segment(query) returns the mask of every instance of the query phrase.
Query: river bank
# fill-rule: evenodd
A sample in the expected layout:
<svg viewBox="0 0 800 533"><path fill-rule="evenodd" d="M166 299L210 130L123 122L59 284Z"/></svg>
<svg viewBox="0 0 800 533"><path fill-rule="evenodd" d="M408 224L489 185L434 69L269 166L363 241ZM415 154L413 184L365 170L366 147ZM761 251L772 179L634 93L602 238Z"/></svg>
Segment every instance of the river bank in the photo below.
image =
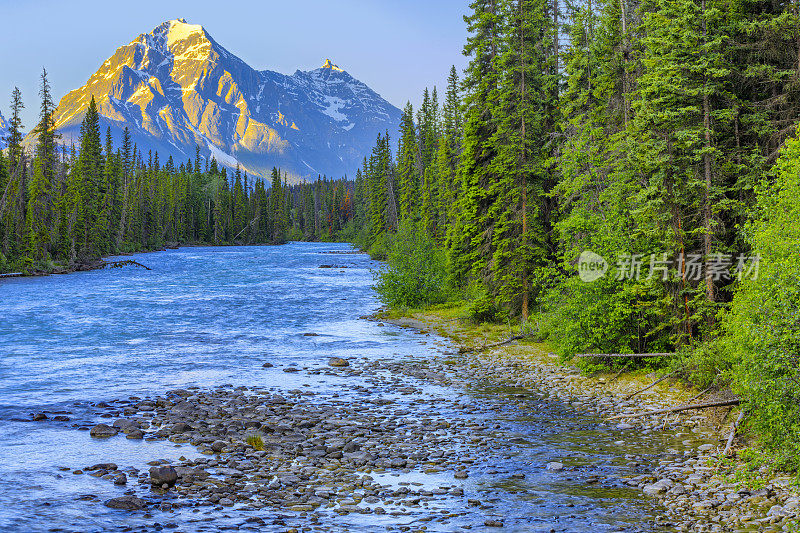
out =
<svg viewBox="0 0 800 533"><path fill-rule="evenodd" d="M441 357L424 359L335 359L312 366L266 366L272 371L344 380L342 391L325 394L303 386L280 393L254 386L178 389L154 398L121 400L107 403L98 415L109 422L92 426L89 438L163 440L196 446L202 457L172 462L153 459L148 470L107 463L75 468L72 475L92 475L129 488L125 495L105 501L94 497L95 504L140 512L178 526L218 528L234 515L238 529L353 531L451 531L455 530L560 531L670 531L669 523L658 518L658 509L625 485L620 475L633 475L652 455L635 434L629 436L630 460L625 465L615 459L620 431L598 432L582 418L576 420L580 428L564 427L564 420L576 415L571 406L547 400L536 391L463 378L470 367L467 358L455 362L443 345ZM561 440L569 431L593 432L600 449L590 449L577 438L570 438L563 450L536 447L537 435L517 425L526 408L539 404L550 439ZM530 498L543 490L547 499ZM532 456L517 452L534 448ZM197 515L187 519L186 509Z"/></svg>
<svg viewBox="0 0 800 533"><path fill-rule="evenodd" d="M61 275L102 269L110 267L129 266L121 264L126 262L125 260L115 261L107 260L112 257L121 257L132 256L136 254L146 254L176 249L193 245L180 245L176 243L168 243L163 247L135 252L122 252L99 258L75 263L67 264L51 262L44 269L40 268L33 268L29 270L16 272L0 272L0 279L6 278L23 277L36 277L54 275ZM127 262L132 265L144 266L138 263Z"/></svg>
<svg viewBox="0 0 800 533"><path fill-rule="evenodd" d="M92 427L93 438L163 439L196 446L204 457L175 462L153 460L149 471L100 464L79 470L118 484L136 484L148 491L140 498L133 489L128 495L104 502L107 506L132 510L153 508L178 516L182 509L207 509L211 514L229 509L252 513L279 510L282 514L250 517L252 526L285 528L289 530L384 527L416 531L485 528L517 529L525 514L496 503L497 488L486 488L480 497L469 484L475 476L499 476L525 493L526 466L549 478L566 478L585 488L641 491L642 498L653 498L652 512L635 517L618 517L623 531L785 531L790 530L798 502L786 479L772 479L756 490L731 483L717 459L729 412L678 413L656 419L625 418L598 423L612 436L596 443L615 456L615 472L596 468L578 454L530 465L517 464L508 447L525 446L530 435L504 433L495 423L506 408L523 415L555 401L599 419L672 406L685 400L691 392L669 383L630 401L622 396L641 387L643 376L588 377L562 364L541 345L522 343L484 352L458 353L457 346L443 346L439 356L426 360L333 359L315 367L282 366L279 371L354 380L367 378L368 386L354 384L351 394L324 395L301 387L281 393L257 388L178 389L149 400L121 400L103 415L114 422ZM379 322L416 330L422 336L433 330L459 340L480 340L473 326L428 314L409 317L371 317ZM488 400L479 405L424 392L429 386L458 390L489 390ZM560 513L538 525L562 532ZM493 340L491 332L484 329L479 345ZM591 497L580 506L590 513ZM570 512L577 506L571 501L562 504Z"/></svg>
<svg viewBox="0 0 800 533"><path fill-rule="evenodd" d="M676 531L678 522L660 502L637 487L661 467L698 457L696 449L712 441L694 428L641 431L609 423L591 408L605 401L566 393L584 378L559 366L543 349L537 352L554 373L541 371L541 387L531 380L526 364L492 353L458 353L458 345L481 345L508 332L498 329L456 331L466 324L445 315L452 340L433 333L433 324L418 324L418 330L359 317L378 307L371 288L374 263L356 253L336 259L342 268L322 268L333 254L350 254L349 245L295 243L290 247L190 248L134 257L154 270L91 271L64 277L13 279L2 285L5 318L9 327L0 331L0 353L3 366L0 447L0 530L31 533L55 530L91 532L176 529L185 533L231 529L267 531L561 531L594 533Z"/></svg>
<svg viewBox="0 0 800 533"><path fill-rule="evenodd" d="M239 244L186 243L176 243L172 242L156 248L140 250L133 252L120 252L94 259L70 264L52 262L44 269L38 268L17 272L5 272L0 269L0 279L19 277L34 277L54 275L61 275L102 269L112 267L130 265L118 265L126 260L109 261L110 258L149 254L184 248L200 248L233 246L243 246ZM259 243L257 244L249 244L246 246L277 246L287 243Z"/></svg>
<svg viewBox="0 0 800 533"><path fill-rule="evenodd" d="M570 364L563 364L545 345L534 342L520 341L487 350L470 350L502 341L511 336L504 326L476 325L458 318L459 309L443 309L435 311L405 313L381 312L374 319L423 331L434 331L457 342L473 361L466 379L493 379L505 384L544 392L604 418L610 426L644 435L665 432L680 436L695 436L707 442L693 448L691 439L682 440L683 450L665 449L663 458L647 473L626 479L624 483L638 488L665 506L667 511L659 519L681 531L797 531L800 508L796 479L788 475L769 474L764 467L749 480L736 479L742 463L721 456L739 408L724 407L640 417L643 412L667 409L695 401L703 391L692 390L676 380L666 380L632 398L628 397L654 381L655 375L638 372L610 372L587 376ZM702 393L702 401L707 403L728 399L728 392Z"/></svg>

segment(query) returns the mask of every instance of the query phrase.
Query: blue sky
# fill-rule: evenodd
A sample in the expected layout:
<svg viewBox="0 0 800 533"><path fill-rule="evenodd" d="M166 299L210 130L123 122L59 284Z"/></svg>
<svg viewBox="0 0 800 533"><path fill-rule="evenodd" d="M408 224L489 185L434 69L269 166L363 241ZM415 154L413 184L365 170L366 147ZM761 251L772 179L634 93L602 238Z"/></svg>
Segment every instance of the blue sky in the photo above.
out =
<svg viewBox="0 0 800 533"><path fill-rule="evenodd" d="M43 66L47 68L54 95L58 101L68 91L81 86L117 48L168 19L184 18L190 23L203 25L216 41L256 69L268 69L290 74L297 69L307 70L319 67L328 58L374 89L390 102L401 108L408 99L418 107L424 87L436 85L442 90L452 63L461 71L467 62L461 52L467 33L462 16L467 13L469 0L290 0L233 1L179 0L109 2L105 0L0 0L3 23L0 28L0 111L8 118L10 95L15 85L20 87L26 107L24 118L26 131L30 131L37 119L39 75Z"/></svg>

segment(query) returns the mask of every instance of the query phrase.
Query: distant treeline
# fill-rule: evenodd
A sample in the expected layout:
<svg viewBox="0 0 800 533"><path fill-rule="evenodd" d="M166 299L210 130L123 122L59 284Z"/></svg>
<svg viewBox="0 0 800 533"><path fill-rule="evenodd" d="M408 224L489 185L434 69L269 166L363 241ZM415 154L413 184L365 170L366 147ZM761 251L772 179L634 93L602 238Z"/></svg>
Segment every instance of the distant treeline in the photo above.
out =
<svg viewBox="0 0 800 533"><path fill-rule="evenodd" d="M114 147L109 130L102 139L94 98L90 103L82 125L79 147L61 145L53 123L54 105L45 71L41 78L41 119L34 132L38 137L32 155L23 148L23 131L20 115L23 105L19 89L13 93L7 156L0 153L0 271L47 271L57 267L66 269L114 253L158 249L168 243L243 244L280 243L290 240L316 240L347 239L345 232L353 217L353 182L345 179L333 180L321 177L312 183L288 185L278 169L273 169L269 185L262 177L251 177L238 168L231 175L215 161L201 158L198 147L193 161L161 161L157 152L144 152L132 143L126 127L120 147Z"/></svg>

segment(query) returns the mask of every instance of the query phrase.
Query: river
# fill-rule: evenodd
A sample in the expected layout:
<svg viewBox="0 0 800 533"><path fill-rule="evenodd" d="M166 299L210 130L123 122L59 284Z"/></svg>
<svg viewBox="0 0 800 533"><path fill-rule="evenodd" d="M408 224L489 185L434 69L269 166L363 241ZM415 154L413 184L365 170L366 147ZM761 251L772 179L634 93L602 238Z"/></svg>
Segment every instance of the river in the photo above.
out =
<svg viewBox="0 0 800 533"><path fill-rule="evenodd" d="M164 440L92 439L85 430L104 419L104 407L115 400L156 396L170 389L196 387L203 390L223 385L267 388L278 393L302 387L322 397L348 398L358 386L379 387L358 374L346 381L325 372L284 372L288 365L304 370L324 367L330 356L367 361L425 361L449 349L444 339L359 318L380 306L371 288L376 263L363 254L353 254L348 244L292 243L281 246L245 247L191 247L133 256L152 270L130 267L35 278L14 278L0 281L0 531L56 531L158 530L168 523L181 531L209 531L218 528L244 529L248 510L205 508L202 521L188 521L186 513L118 511L103 506L102 501L140 487L118 487L102 479L71 473L94 463L111 462L143 469L154 458L176 461L201 455L194 446ZM628 473L623 454L656 460L659 449L669 443L624 436L626 445L613 446L624 437L568 405L549 400L530 413L506 409L504 399L514 393L479 384L469 390L418 383L421 401L405 400L403 416L421 418L431 415L429 399L476 405L494 402L491 410L471 414L491 423L500 454L474 463L470 479L448 481L462 487L465 495L442 500L454 510L454 519L418 522L429 530L456 531L473 523L483 530L485 510L471 509L466 501L475 498L492 501L491 513L505 516L507 531L651 531L659 509L638 491L615 483L586 483L586 478ZM384 530L398 526L411 528L428 510L413 511L393 517L363 517L315 526L314 530ZM554 474L543 467L549 462L566 458L569 464L588 466L578 475ZM398 479L425 485L426 474L413 470L394 474ZM31 422L34 413L46 413L47 420ZM258 529L284 531L284 525ZM509 481L508 473L524 473Z"/></svg>

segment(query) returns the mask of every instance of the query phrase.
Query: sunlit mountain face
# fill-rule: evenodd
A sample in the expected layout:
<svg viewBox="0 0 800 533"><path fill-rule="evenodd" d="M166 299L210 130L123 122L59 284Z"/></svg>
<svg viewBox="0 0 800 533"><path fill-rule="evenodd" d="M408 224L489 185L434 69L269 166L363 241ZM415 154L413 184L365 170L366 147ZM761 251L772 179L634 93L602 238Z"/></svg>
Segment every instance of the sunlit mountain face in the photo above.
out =
<svg viewBox="0 0 800 533"><path fill-rule="evenodd" d="M126 126L144 159L149 151L158 152L162 164L171 155L176 165L194 158L197 146L204 158L214 158L222 165L233 168L238 164L252 174L268 175L273 166L280 167L293 181L325 175L353 177L364 156L368 154L380 132L396 136L402 113L370 88L328 60L318 69L286 75L267 70L255 70L215 41L203 27L179 19L165 22L153 30L118 48L89 79L84 86L68 93L59 103L55 118L63 142L70 144L79 140L81 121L93 95L102 118L102 128L110 127L117 147Z"/></svg>
<svg viewBox="0 0 800 533"><path fill-rule="evenodd" d="M0 114L0 150L7 148L7 138L9 134L8 128L8 124L7 120L3 116L1 111Z"/></svg>

